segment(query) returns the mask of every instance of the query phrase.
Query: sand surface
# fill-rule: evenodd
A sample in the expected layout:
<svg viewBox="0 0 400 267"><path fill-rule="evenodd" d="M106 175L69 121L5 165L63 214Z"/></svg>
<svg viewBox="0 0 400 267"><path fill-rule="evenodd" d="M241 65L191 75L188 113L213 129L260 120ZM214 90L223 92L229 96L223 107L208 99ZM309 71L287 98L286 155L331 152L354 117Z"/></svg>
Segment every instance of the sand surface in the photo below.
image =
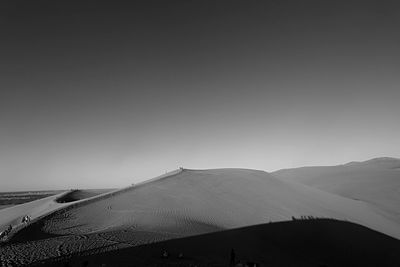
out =
<svg viewBox="0 0 400 267"><path fill-rule="evenodd" d="M22 217L28 215L32 217L32 218L36 218L49 213L63 206L62 204L56 203L55 199L67 193L65 192L59 194L40 199L30 202L25 203L0 210L0 230L2 230L9 225L16 226L20 224Z"/></svg>
<svg viewBox="0 0 400 267"><path fill-rule="evenodd" d="M0 205L0 210L3 209L10 207L15 206L14 204L9 204L7 205Z"/></svg>
<svg viewBox="0 0 400 267"><path fill-rule="evenodd" d="M3 231L7 226L11 225L13 228L12 234L21 228L29 226L29 225L22 223L22 218L25 216L29 216L33 222L36 220L57 210L79 202L79 200L85 200L103 193L110 191L109 189L101 189L99 190L73 190L67 191L47 197L43 198L33 201L17 205L13 205L0 210L0 231Z"/></svg>
<svg viewBox="0 0 400 267"><path fill-rule="evenodd" d="M306 167L282 170L272 173L275 176L280 178L285 181L298 182L316 188L352 199L362 201L369 204L377 212L390 219L395 221L400 225L400 160L392 158L377 158L363 162L352 162L344 165L320 167Z"/></svg>
<svg viewBox="0 0 400 267"><path fill-rule="evenodd" d="M400 238L400 228L397 222L381 214L364 201L355 200L294 182L282 180L262 171L242 169L184 170L176 171L141 184L81 200L64 203L58 203L53 197L29 207L43 212L47 206L48 215L42 217L17 233L6 247L0 253L0 259L9 264L28 264L50 258L81 253L96 253L167 240L263 223L290 220L294 217L307 216L342 219L357 223L396 238ZM76 194L67 198L74 199Z"/></svg>

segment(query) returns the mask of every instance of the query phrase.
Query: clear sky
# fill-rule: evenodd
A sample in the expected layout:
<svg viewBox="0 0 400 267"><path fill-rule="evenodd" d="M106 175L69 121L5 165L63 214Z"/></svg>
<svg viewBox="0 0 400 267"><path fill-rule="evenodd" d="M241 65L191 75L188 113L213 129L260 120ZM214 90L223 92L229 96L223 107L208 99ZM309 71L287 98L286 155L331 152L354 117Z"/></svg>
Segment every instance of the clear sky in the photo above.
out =
<svg viewBox="0 0 400 267"><path fill-rule="evenodd" d="M0 2L0 191L13 190L120 187L159 175L179 167L192 168L242 167L272 171L277 169L307 165L330 165L383 156L400 157L400 6L399 1L283 1L215 1L195 0L167 1L114 1L23 1L13 0Z"/></svg>

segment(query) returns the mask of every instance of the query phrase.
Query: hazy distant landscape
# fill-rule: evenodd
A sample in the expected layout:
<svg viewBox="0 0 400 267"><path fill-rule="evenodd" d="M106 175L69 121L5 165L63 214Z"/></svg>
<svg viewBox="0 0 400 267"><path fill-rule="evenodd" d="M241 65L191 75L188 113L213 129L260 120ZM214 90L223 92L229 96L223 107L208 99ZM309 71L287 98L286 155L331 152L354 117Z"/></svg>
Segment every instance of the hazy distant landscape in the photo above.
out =
<svg viewBox="0 0 400 267"><path fill-rule="evenodd" d="M0 192L0 210L5 208L14 206L16 205L25 203L55 195L68 191L69 190L47 190L43 191L29 191L7 192ZM111 189L95 189L91 190L86 190L85 198L92 195L95 195L113 190ZM79 198L79 194L72 194L72 197Z"/></svg>
<svg viewBox="0 0 400 267"><path fill-rule="evenodd" d="M12 192L0 192L0 209L1 209L24 203L50 196L63 192L65 190L56 190L52 191L34 191Z"/></svg>

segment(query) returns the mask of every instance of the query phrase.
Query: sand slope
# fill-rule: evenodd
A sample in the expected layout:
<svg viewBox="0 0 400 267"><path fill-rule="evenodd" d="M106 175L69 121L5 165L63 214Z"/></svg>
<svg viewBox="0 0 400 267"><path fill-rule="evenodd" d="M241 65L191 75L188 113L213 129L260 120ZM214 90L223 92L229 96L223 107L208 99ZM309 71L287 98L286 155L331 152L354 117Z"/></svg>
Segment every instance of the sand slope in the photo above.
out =
<svg viewBox="0 0 400 267"><path fill-rule="evenodd" d="M9 225L16 226L20 224L23 216L29 215L33 219L49 213L64 206L64 205L56 202L55 200L60 197L61 197L67 193L65 192L59 194L40 199L30 202L25 203L7 208L0 211L0 230L1 230Z"/></svg>
<svg viewBox="0 0 400 267"><path fill-rule="evenodd" d="M203 233L215 230L239 227L273 221L290 220L292 216L311 215L319 217L330 217L349 220L369 227L396 237L400 238L400 230L398 225L378 215L363 202L348 199L294 183L284 182L263 171L236 169L221 169L217 170L186 170L134 187L126 189L121 192L68 208L61 210L42 220L42 226L41 231L55 235L82 234L129 228L135 231L152 231L158 233L168 233L172 237Z"/></svg>
<svg viewBox="0 0 400 267"><path fill-rule="evenodd" d="M292 217L309 216L343 219L354 222L400 239L400 229L399 224L379 214L366 203L350 199L297 183L283 181L263 171L240 169L216 169L214 170L179 170L138 185L87 199L58 205L66 206L45 216L17 233L10 244L0 252L0 258L9 263L28 264L49 258L86 252L96 253L171 239L269 222L291 220Z"/></svg>
<svg viewBox="0 0 400 267"><path fill-rule="evenodd" d="M78 202L81 200L87 199L109 191L109 189L105 190L72 190L64 192L51 196L43 198L33 201L13 206L0 210L0 231L4 230L7 226L11 225L14 229L13 228L13 232L26 225L22 224L21 221L24 216L29 216L33 221L43 216L50 214L55 211L73 204L72 201Z"/></svg>
<svg viewBox="0 0 400 267"><path fill-rule="evenodd" d="M275 176L287 181L297 182L329 192L334 193L349 198L363 201L370 204L376 211L400 224L400 160L392 158L378 158L363 162L352 162L344 165L316 167L306 167L291 169L286 169L271 173Z"/></svg>

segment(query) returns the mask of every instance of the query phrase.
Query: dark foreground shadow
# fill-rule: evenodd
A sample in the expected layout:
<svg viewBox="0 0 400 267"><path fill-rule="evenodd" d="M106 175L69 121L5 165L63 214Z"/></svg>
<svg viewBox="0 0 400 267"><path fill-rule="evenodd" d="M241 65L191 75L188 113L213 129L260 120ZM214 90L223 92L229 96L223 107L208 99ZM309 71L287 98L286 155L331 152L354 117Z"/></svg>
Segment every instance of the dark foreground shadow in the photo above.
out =
<svg viewBox="0 0 400 267"><path fill-rule="evenodd" d="M353 223L328 219L314 219L310 220L299 220L275 223L271 223L177 239L92 255L72 255L68 257L56 258L36 264L44 266L199 266L338 266L400 266L400 241L391 237Z"/></svg>

